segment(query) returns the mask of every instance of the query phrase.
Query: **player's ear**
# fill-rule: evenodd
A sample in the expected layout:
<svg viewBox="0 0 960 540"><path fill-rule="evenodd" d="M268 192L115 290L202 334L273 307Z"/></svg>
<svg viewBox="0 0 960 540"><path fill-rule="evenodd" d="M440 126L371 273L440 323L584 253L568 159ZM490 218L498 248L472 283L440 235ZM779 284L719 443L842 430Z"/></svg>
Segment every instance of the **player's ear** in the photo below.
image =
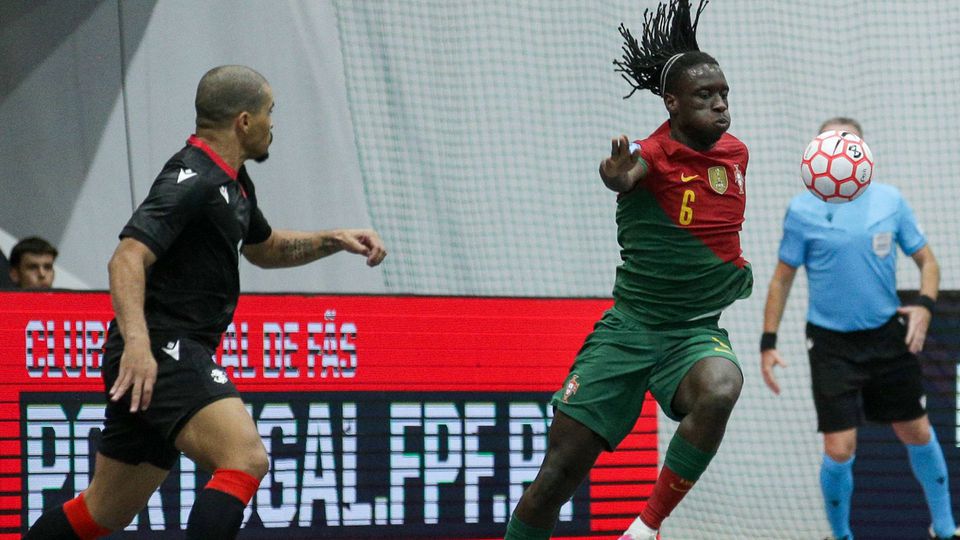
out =
<svg viewBox="0 0 960 540"><path fill-rule="evenodd" d="M235 127L238 131L242 133L246 133L249 129L250 125L250 114L246 111L242 111L235 119Z"/></svg>
<svg viewBox="0 0 960 540"><path fill-rule="evenodd" d="M675 95L668 93L664 93L663 96L664 105L670 114L675 114L678 109L678 101Z"/></svg>

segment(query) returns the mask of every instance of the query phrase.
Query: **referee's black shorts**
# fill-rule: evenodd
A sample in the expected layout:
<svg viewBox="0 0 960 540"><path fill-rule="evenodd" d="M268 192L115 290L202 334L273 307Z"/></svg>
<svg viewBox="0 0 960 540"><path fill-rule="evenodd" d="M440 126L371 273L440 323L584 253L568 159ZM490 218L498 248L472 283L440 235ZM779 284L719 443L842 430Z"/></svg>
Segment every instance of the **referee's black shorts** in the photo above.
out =
<svg viewBox="0 0 960 540"><path fill-rule="evenodd" d="M187 338L153 340L152 351L158 366L157 378L148 410L130 414L130 390L117 402L110 401L108 393L105 421L99 452L106 456L128 464L149 463L169 471L176 463L180 454L173 444L179 432L191 417L206 405L220 399L240 395L222 368L213 361L215 350L200 342ZM103 377L106 393L117 380L122 347L110 348L109 343L104 355Z"/></svg>
<svg viewBox="0 0 960 540"><path fill-rule="evenodd" d="M808 351L811 368L812 388L820 432L829 433L857 427L865 420L880 423L890 423L917 419L924 415L922 373L918 358L910 353L904 341L906 333L905 322L897 315L879 328L852 332L836 332L808 323L806 328Z"/></svg>

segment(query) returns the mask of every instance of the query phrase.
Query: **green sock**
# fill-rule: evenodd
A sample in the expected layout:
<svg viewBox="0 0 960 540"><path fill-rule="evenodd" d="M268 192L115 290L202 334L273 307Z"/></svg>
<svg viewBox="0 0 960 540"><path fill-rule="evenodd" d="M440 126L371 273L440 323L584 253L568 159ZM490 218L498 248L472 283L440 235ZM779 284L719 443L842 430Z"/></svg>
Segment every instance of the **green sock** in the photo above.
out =
<svg viewBox="0 0 960 540"><path fill-rule="evenodd" d="M511 518L509 522L504 540L549 540L553 529L544 529L533 527L524 523L514 514Z"/></svg>
<svg viewBox="0 0 960 540"><path fill-rule="evenodd" d="M684 439L679 434L675 434L670 443L665 458L665 465L684 479L694 482L698 480L716 454L716 452L711 453L700 450Z"/></svg>

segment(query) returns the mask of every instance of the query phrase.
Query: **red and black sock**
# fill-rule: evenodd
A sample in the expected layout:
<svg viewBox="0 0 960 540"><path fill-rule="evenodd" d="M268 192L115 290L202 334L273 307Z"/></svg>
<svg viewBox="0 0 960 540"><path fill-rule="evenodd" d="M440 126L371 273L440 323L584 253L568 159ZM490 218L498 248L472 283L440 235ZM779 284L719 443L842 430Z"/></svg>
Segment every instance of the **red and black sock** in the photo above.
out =
<svg viewBox="0 0 960 540"><path fill-rule="evenodd" d="M259 486L260 481L247 473L238 470L218 469L196 499L189 515L186 538L190 540L227 540L235 538L242 524L243 512Z"/></svg>
<svg viewBox="0 0 960 540"><path fill-rule="evenodd" d="M75 498L62 505L48 509L31 527L23 540L93 540L108 534L112 531L101 526L94 521L86 505L83 492Z"/></svg>

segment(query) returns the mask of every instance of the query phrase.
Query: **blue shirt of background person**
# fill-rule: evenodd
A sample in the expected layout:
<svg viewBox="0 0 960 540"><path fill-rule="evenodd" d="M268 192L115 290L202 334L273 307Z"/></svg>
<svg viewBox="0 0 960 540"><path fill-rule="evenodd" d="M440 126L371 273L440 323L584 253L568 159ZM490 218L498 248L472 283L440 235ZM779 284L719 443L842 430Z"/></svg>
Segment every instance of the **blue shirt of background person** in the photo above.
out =
<svg viewBox="0 0 960 540"><path fill-rule="evenodd" d="M826 204L807 191L797 196L790 203L784 222L784 232L779 251L779 259L792 267L806 266L809 291L809 306L807 320L812 324L835 331L845 332L878 328L893 316L900 304L896 291L896 245L909 257L925 246L927 241L910 207L897 188L874 181L863 194L852 202L841 204Z"/></svg>

